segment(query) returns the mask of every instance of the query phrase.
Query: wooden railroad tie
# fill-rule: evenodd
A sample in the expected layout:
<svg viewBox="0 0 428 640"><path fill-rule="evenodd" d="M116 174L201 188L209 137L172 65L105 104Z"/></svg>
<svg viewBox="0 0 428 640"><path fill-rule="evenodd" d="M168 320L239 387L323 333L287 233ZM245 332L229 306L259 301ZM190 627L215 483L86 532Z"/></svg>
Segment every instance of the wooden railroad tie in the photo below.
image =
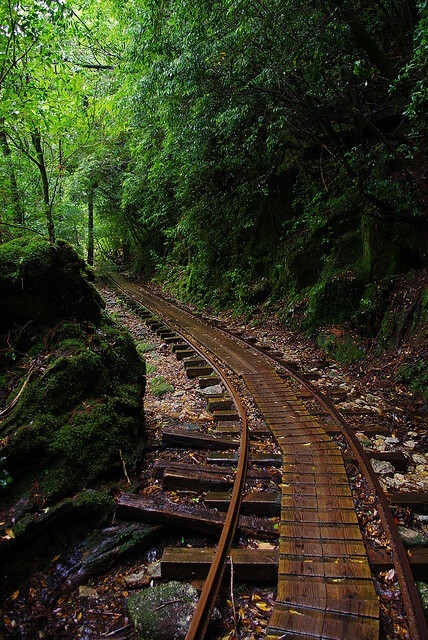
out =
<svg viewBox="0 0 428 640"><path fill-rule="evenodd" d="M249 582L277 582L279 565L279 549L260 548L256 549L249 549L233 548L231 552L235 577L238 581ZM161 573L163 578L170 579L176 577L184 579L204 579L207 574L215 551L211 548L198 548L166 547L161 558ZM411 567L415 577L423 578L428 570L428 549L415 547L408 550ZM394 565L391 556L387 551L372 551L368 552L369 564L376 570L386 570ZM355 544L354 553L351 557L356 567L360 564L360 560L365 554L365 549ZM338 550L334 542L330 549L326 549L330 556L332 562L336 565L334 552ZM346 589L341 590L343 596L347 591L350 597L353 588L358 589L347 584L345 578L344 582ZM310 561L303 560L309 566L313 563ZM296 585L300 583L296 579Z"/></svg>
<svg viewBox="0 0 428 640"><path fill-rule="evenodd" d="M194 448L215 449L238 449L240 445L240 440L235 438L207 434L203 432L193 431L168 427L163 429L162 436L162 443L167 446L174 447Z"/></svg>

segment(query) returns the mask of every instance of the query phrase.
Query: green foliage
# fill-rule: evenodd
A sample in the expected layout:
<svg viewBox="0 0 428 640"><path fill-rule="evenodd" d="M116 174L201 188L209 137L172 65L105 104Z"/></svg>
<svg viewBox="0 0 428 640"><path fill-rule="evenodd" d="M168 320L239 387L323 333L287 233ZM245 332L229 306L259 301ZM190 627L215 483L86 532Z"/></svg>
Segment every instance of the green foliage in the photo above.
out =
<svg viewBox="0 0 428 640"><path fill-rule="evenodd" d="M10 475L5 467L6 465L6 458L7 457L4 456L0 457L0 489L3 489L12 484L13 480L13 479Z"/></svg>
<svg viewBox="0 0 428 640"><path fill-rule="evenodd" d="M397 380L400 382L405 383L414 394L421 397L425 400L428 400L428 361L424 360L422 360L415 362L406 364L401 367L400 368L397 375Z"/></svg>
<svg viewBox="0 0 428 640"><path fill-rule="evenodd" d="M154 344L143 341L140 341L136 343L137 350L140 354L144 354L156 350L156 346Z"/></svg>
<svg viewBox="0 0 428 640"><path fill-rule="evenodd" d="M307 326L331 323L337 323L342 324L351 318L357 312L365 287L365 283L354 276L354 274L345 274L330 280L322 281L315 287L311 291L309 299Z"/></svg>
<svg viewBox="0 0 428 640"><path fill-rule="evenodd" d="M170 384L166 382L165 376L156 376L151 379L151 391L153 395L158 397L163 395L174 390L174 387Z"/></svg>
<svg viewBox="0 0 428 640"><path fill-rule="evenodd" d="M356 363L362 360L364 356L364 350L362 346L356 342L355 338L347 333L343 332L336 335L332 332L327 333L320 333L317 339L317 343L320 348L324 350L336 360L341 363L348 364Z"/></svg>

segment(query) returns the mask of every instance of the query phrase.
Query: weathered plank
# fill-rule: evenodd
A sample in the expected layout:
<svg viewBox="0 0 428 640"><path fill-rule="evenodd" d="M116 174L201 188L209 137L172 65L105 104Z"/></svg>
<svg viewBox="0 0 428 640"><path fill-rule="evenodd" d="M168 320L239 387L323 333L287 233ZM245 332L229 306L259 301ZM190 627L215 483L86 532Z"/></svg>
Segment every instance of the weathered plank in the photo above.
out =
<svg viewBox="0 0 428 640"><path fill-rule="evenodd" d="M212 449L238 449L240 444L240 440L224 436L211 435L201 432L190 431L182 429L177 429L168 427L163 429L162 436L162 443L167 446L178 447Z"/></svg>
<svg viewBox="0 0 428 640"><path fill-rule="evenodd" d="M166 547L161 558L161 574L163 579L192 578L205 578L208 572L214 556L214 550L210 548L182 548ZM265 581L276 582L278 566L278 551L274 549L231 549L230 555L232 559L235 579L241 581L251 581L260 582ZM226 567L231 567L229 562Z"/></svg>
<svg viewBox="0 0 428 640"><path fill-rule="evenodd" d="M169 501L161 494L156 494L148 497L122 493L118 497L116 503L116 517L124 519L133 519L150 523L171 525L175 529L180 528L189 529L194 532L198 531L207 535L219 535L224 523L225 514L213 509L198 506L178 505ZM246 516L240 516L238 524L238 533L261 539L276 539L279 535L272 520Z"/></svg>
<svg viewBox="0 0 428 640"><path fill-rule="evenodd" d="M242 514L250 514L258 516L266 516L266 517L279 515L280 511L281 495L279 492L249 492L242 498L241 509ZM230 500L230 494L225 492L216 492L212 491L207 493L204 499L204 503L211 508L216 508L222 511L227 510Z"/></svg>

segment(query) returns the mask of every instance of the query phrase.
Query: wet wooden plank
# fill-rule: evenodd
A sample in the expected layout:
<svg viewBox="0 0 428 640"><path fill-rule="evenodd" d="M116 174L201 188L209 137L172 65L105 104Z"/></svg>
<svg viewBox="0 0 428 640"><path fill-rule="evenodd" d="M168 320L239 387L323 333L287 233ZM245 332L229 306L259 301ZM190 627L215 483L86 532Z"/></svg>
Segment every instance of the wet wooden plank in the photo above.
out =
<svg viewBox="0 0 428 640"><path fill-rule="evenodd" d="M240 440L224 436L218 436L189 430L166 427L162 430L162 443L167 446L176 447L214 449L238 449L240 444Z"/></svg>
<svg viewBox="0 0 428 640"><path fill-rule="evenodd" d="M277 631L292 634L305 634L314 638L321 638L324 621L324 611L312 608L301 608L295 605L288 606L280 603L276 603L267 629L267 634ZM347 637L343 635L342 640Z"/></svg>
<svg viewBox="0 0 428 640"><path fill-rule="evenodd" d="M225 421L229 421L233 422L238 420L239 416L236 410L214 410L212 411L213 415L213 418L214 422Z"/></svg>
<svg viewBox="0 0 428 640"><path fill-rule="evenodd" d="M165 490L177 490L206 491L211 490L224 491L230 489L233 485L235 478L231 475L224 474L222 478L219 474L202 473L199 471L188 470L179 472L166 470L163 475L163 480L162 485Z"/></svg>
<svg viewBox="0 0 428 640"><path fill-rule="evenodd" d="M292 557L284 557L281 555L279 561L279 575L291 576L289 575L322 577L334 579L340 578L355 579L371 579L371 571L365 558L356 558L338 559L338 562L328 560L324 561L316 557L306 557L302 558Z"/></svg>
<svg viewBox="0 0 428 640"><path fill-rule="evenodd" d="M330 525L323 525L309 524L305 526L304 534L306 539L334 540L361 541L361 533L359 527L355 525ZM302 538L302 529L301 524L297 525L293 524L284 524L282 523L280 527L280 536L287 538Z"/></svg>
<svg viewBox="0 0 428 640"><path fill-rule="evenodd" d="M216 374L210 374L212 375L204 376L199 376L198 382L200 388L204 388L212 386L218 385L222 382L220 377Z"/></svg>
<svg viewBox="0 0 428 640"><path fill-rule="evenodd" d="M234 472L232 470L222 466L206 465L196 463L187 463L164 461L156 461L153 467L153 475L157 478L162 478L164 473L166 470L180 472L189 470L192 471L198 471L205 474L210 474L221 478L226 475L230 475ZM269 479L272 477L270 471L261 469L247 469L247 478L252 479Z"/></svg>
<svg viewBox="0 0 428 640"><path fill-rule="evenodd" d="M313 497L309 496L300 497L296 498L291 495L283 495L281 503L283 507L288 508L301 509L301 510L318 508L324 510L350 510L354 511L354 503L352 497L348 497L328 496L330 497L317 496Z"/></svg>
<svg viewBox="0 0 428 640"><path fill-rule="evenodd" d="M417 508L421 508L424 510L428 510L428 492L424 491L422 492L411 492L391 493L393 492L387 494L389 500L391 504L395 505L404 506L409 506Z"/></svg>
<svg viewBox="0 0 428 640"><path fill-rule="evenodd" d="M122 493L118 497L116 503L116 517L120 519L132 519L150 523L171 525L175 530L181 528L201 532L208 535L218 535L224 524L225 514L212 509L199 506L179 505L172 503L162 494L156 494L148 497ZM263 539L274 539L278 537L278 532L275 528L272 520L247 516L239 516L238 531L245 535Z"/></svg>
<svg viewBox="0 0 428 640"><path fill-rule="evenodd" d="M221 410L228 410L232 409L233 405L232 399L229 396L225 395L222 397L214 397L208 396L207 400L208 411Z"/></svg>
<svg viewBox="0 0 428 640"><path fill-rule="evenodd" d="M214 373L214 371L212 367L208 365L201 365L203 366L188 367L186 370L186 375L190 378L196 378L201 376L205 377L210 375L210 374Z"/></svg>
<svg viewBox="0 0 428 640"><path fill-rule="evenodd" d="M322 486L317 486L314 484L305 484L301 483L293 484L283 482L281 486L282 492L284 496L289 496L297 498L307 496L312 496L327 497L331 496L344 497L351 497L351 491L349 487L345 485L329 486L328 485Z"/></svg>
<svg viewBox="0 0 428 640"><path fill-rule="evenodd" d="M250 464L255 464L259 465L280 467L282 463L282 454L255 454L250 452ZM229 453L216 452L207 454L207 462L225 465L236 465L238 458L237 454Z"/></svg>
<svg viewBox="0 0 428 640"><path fill-rule="evenodd" d="M249 492L242 498L241 509L241 513L269 517L279 515L280 511L281 494L277 492ZM204 503L211 508L216 508L222 511L227 510L230 500L230 494L223 492L216 492L212 491L207 493L204 499Z"/></svg>
<svg viewBox="0 0 428 640"><path fill-rule="evenodd" d="M321 636L322 640L341 640L348 638L355 640L366 640L378 637L379 631L379 620L372 617L354 616L330 612L326 612Z"/></svg>
<svg viewBox="0 0 428 640"><path fill-rule="evenodd" d="M315 510L307 509L281 508L281 521L288 523L304 523L343 524L357 524L358 520L354 510L339 511L337 510Z"/></svg>
<svg viewBox="0 0 428 640"><path fill-rule="evenodd" d="M163 579L206 578L214 556L214 548L186 548L166 547L161 558L161 573ZM266 581L277 582L278 558L278 552L274 549L240 549L231 549L230 554L232 558L234 571L234 578L239 581L252 582Z"/></svg>

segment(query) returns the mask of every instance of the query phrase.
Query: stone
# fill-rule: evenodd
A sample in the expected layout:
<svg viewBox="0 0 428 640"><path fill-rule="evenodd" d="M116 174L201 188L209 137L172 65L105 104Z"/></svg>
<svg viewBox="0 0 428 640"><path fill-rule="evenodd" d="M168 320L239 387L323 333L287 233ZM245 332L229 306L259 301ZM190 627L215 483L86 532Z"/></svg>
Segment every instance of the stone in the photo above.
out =
<svg viewBox="0 0 428 640"><path fill-rule="evenodd" d="M404 547L423 547L428 546L428 537L421 532L406 528L399 525L398 530L403 541Z"/></svg>
<svg viewBox="0 0 428 640"><path fill-rule="evenodd" d="M375 472L379 475L392 475L395 473L395 469L393 465L389 462L384 460L377 460L372 458L370 461L373 468Z"/></svg>
<svg viewBox="0 0 428 640"><path fill-rule="evenodd" d="M417 454L412 454L412 458L414 462L418 465L428 465L428 459L422 454L415 453Z"/></svg>
<svg viewBox="0 0 428 640"><path fill-rule="evenodd" d="M198 591L190 585L174 581L143 590L128 598L128 610L136 631L137 640L184 640L194 613L198 599Z"/></svg>
<svg viewBox="0 0 428 640"><path fill-rule="evenodd" d="M161 578L161 564L160 560L158 560L149 565L147 569L147 573L150 578L155 579Z"/></svg>
<svg viewBox="0 0 428 640"><path fill-rule="evenodd" d="M200 395L205 396L222 394L223 390L221 385L212 385L214 386L209 386L202 389L197 390Z"/></svg>
<svg viewBox="0 0 428 640"><path fill-rule="evenodd" d="M389 444L399 444L399 439L398 439L395 437L386 437L385 440L386 443Z"/></svg>
<svg viewBox="0 0 428 640"><path fill-rule="evenodd" d="M414 440L407 440L403 442L404 446L410 449L413 449L415 447L416 443Z"/></svg>
<svg viewBox="0 0 428 640"><path fill-rule="evenodd" d="M95 589L82 584L79 588L79 597L84 597L88 598L95 599L99 597L99 595Z"/></svg>
<svg viewBox="0 0 428 640"><path fill-rule="evenodd" d="M124 578L125 585L129 588L133 589L146 586L150 584L151 577L147 574L146 570L142 570L129 575Z"/></svg>

